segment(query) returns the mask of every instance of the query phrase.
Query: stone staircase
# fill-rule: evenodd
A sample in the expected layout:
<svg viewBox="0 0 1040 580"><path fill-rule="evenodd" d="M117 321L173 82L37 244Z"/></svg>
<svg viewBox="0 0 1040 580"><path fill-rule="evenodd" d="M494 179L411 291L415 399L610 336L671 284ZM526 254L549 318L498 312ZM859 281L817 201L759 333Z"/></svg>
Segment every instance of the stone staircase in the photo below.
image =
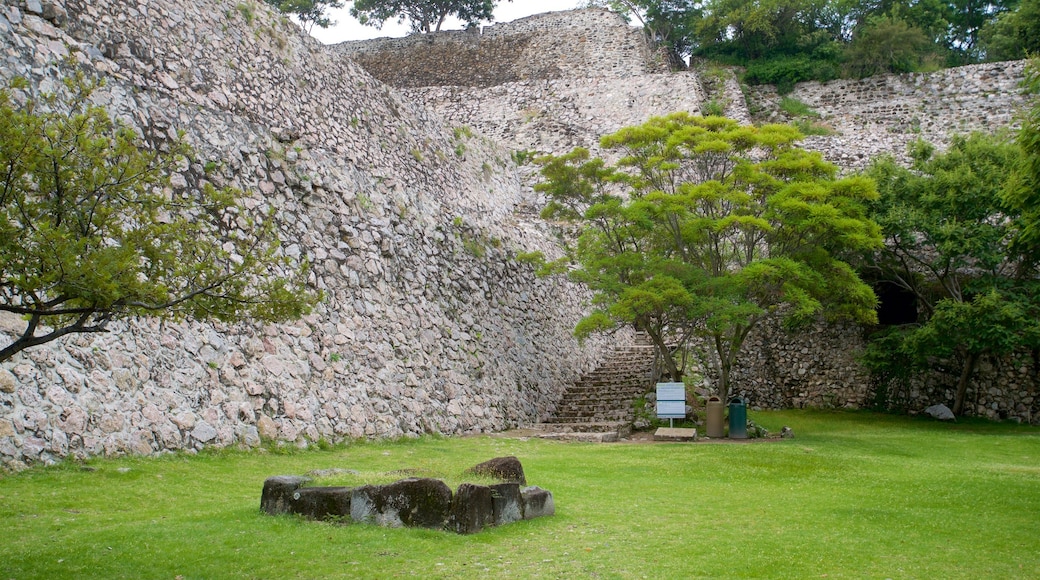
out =
<svg viewBox="0 0 1040 580"><path fill-rule="evenodd" d="M615 441L630 434L634 416L633 401L651 390L654 380L655 351L651 341L643 333L637 333L635 341L630 345L616 347L600 366L566 389L553 416L535 427L543 438L605 442Z"/></svg>

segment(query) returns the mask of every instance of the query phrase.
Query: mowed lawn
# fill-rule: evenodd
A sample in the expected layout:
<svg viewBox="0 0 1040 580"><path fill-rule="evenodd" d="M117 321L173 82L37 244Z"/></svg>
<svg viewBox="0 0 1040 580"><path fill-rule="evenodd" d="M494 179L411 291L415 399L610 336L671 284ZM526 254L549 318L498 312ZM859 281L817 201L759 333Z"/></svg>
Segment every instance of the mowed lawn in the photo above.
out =
<svg viewBox="0 0 1040 580"><path fill-rule="evenodd" d="M440 438L365 444L289 453L258 451L90 461L88 471L76 463L0 477L0 578L393 578L1040 578L1040 428L978 422L949 425L921 419L863 413L791 411L750 414L752 419L776 432L783 424L794 428L795 439L774 442L670 444L635 443L587 444L495 437ZM458 482L467 467L501 454L518 456L531 483L553 491L558 515L462 536L436 531L322 523L258 514L260 493L265 477L333 468L358 470L361 479L386 480L390 471L410 468Z"/></svg>

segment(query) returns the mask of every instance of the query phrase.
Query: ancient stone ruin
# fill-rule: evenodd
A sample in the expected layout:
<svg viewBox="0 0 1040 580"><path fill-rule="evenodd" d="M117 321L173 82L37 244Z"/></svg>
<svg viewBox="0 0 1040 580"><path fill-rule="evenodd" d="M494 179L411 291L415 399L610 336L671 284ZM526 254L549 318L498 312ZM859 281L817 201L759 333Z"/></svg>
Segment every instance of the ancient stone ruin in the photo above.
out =
<svg viewBox="0 0 1040 580"><path fill-rule="evenodd" d="M764 88L745 96L732 74L711 84L695 70L672 73L618 17L602 10L552 13L467 33L393 41L395 57L378 46L323 46L262 2L231 0L7 0L0 8L0 84L24 76L35 92L54 90L74 67L106 81L96 101L156 144L181 130L198 155L171 178L174 189L194 188L207 181L248 191L246 205L259 216L274 211L285 256L311 264L310 283L327 297L313 313L296 322L276 325L165 323L144 319L115 324L109 334L76 336L26 351L0 365L0 461L7 470L96 455L147 454L274 441L304 446L313 441L490 432L537 423L555 414L567 387L599 365L613 346L631 343L631 331L577 343L572 329L588 310L589 292L562 278L539 278L517 255L540 250L552 259L562 255L554 226L535 217L542 200L530 187L533 169L522 162L530 151L560 153L654 114L697 109L707 100L722 99L728 115L742 121L775 114L776 95ZM875 152L899 153L910 139L1004 123L1020 101L1021 63L996 63L935 73L797 86L794 92L839 133L806 141L845 168L859 166ZM747 340L734 382L753 407L866 406L879 396L854 358L863 343L863 328L823 325L795 336L766 327ZM975 415L1036 420L1033 364L984 363L970 391ZM949 378L937 373L899 394L906 408L919 409L952 398ZM433 44L443 70L399 68ZM17 317L0 317L0 341L25 327Z"/></svg>
<svg viewBox="0 0 1040 580"><path fill-rule="evenodd" d="M427 478L408 478L384 485L366 485L355 487L306 487L311 478L296 476L277 476L266 479L262 492L260 510L270 515L293 514L315 520L381 525L387 527L418 527L451 531L461 534L472 534L491 526L499 526L522 520L554 515L555 507L552 493L536 486L527 486L520 461L513 457L492 459L471 469L472 473L495 477L502 482L490 485L462 483L454 494L442 480Z"/></svg>

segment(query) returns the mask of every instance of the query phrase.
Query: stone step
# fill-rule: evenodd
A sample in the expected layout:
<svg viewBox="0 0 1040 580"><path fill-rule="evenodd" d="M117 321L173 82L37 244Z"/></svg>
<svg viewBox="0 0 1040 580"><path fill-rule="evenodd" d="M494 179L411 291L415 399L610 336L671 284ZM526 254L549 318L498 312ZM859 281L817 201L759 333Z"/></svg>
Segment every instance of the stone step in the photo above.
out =
<svg viewBox="0 0 1040 580"><path fill-rule="evenodd" d="M612 432L617 433L623 436L627 436L631 431L631 427L630 423L622 421L601 421L599 422L561 423L540 423L533 426L536 430L549 433L572 433L576 432L595 433Z"/></svg>
<svg viewBox="0 0 1040 580"><path fill-rule="evenodd" d="M617 407L623 404L630 404L639 397L639 394L630 392L628 393L596 397L588 397L564 396L557 405L557 409L563 409L575 406L600 406Z"/></svg>

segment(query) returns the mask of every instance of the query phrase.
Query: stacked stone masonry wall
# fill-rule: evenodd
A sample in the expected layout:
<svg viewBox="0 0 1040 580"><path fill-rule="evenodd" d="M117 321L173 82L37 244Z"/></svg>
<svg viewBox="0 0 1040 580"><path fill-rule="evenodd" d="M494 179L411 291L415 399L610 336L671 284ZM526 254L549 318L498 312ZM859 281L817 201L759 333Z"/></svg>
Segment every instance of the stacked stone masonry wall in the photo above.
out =
<svg viewBox="0 0 1040 580"><path fill-rule="evenodd" d="M597 142L602 135L676 110L698 111L709 99L724 104L726 115L748 123L754 119L781 122L789 121L779 109L781 98L772 87L755 87L741 93L735 73L696 63L692 71L655 72L634 67L621 79L611 67L587 66L559 78L518 80L518 76L501 76L498 84L465 82L474 71L461 71L446 59L444 72L424 78L411 76L405 81L386 77L409 98L428 105L452 125L468 125L512 150L560 154L580 145L602 155ZM833 135L807 137L804 143L847 171L862 168L877 154L890 154L905 161L908 143L922 137L943 146L952 133L974 130L996 130L1013 123L1016 113L1025 101L1018 88L1023 75L1023 61L959 67L928 74L884 75L868 79L798 84L790 97L803 101L819 114L817 121L835 130ZM771 324L751 333L734 375L734 389L758 407L858 407L890 404L916 411L939 401L951 404L956 377L938 370L910 388L878 387L855 359L864 348L866 328L843 325L821 325L809 332L790 334ZM1036 421L1036 364L996 363L981 369L971 392L979 394L974 411L981 416ZM567 29L581 29L591 18L602 19L602 12L575 11L530 18L524 26L533 27L552 22L556 34L584 50L594 45L577 43ZM365 67L377 61L376 72L401 65L401 51L372 60L358 59ZM484 62L480 74L530 64L526 55L516 63ZM529 31L511 24L499 28L521 36ZM383 50L379 42L361 44L374 54ZM623 22L613 22L614 34L624 35ZM535 178L533 167L527 166L529 187ZM383 43L418 43L416 39ZM585 60L611 62L613 57Z"/></svg>
<svg viewBox="0 0 1040 580"><path fill-rule="evenodd" d="M627 341L627 336L603 337L580 348L570 333L587 308L587 293L563 280L540 279L510 256L535 249L559 256L554 232L524 212L541 204L509 157L518 149L560 153L575 145L594 146L602 134L675 110L696 110L709 96L696 73L663 73L643 46L603 11L549 14L484 30L484 40L556 37L560 44L523 53L518 69L550 71L497 84L470 81L428 86L417 81L402 93L383 84L343 55L343 47L325 48L261 3L221 0L7 0L0 9L0 81L24 75L36 90L53 90L68 72L63 58L109 81L96 100L155 140L184 129L199 158L172 178L175 187L194 187L205 179L250 191L248 206L258 214L276 209L286 254L312 263L311 283L327 297L314 313L295 323L268 326L179 324L140 320L118 325L109 334L72 337L25 352L0 365L0 460L8 467L100 454L149 453L274 439L287 442L488 431L534 422L549 415L566 385L597 364L608 343ZM898 153L917 135L945 139L944 129L998 128L1023 100L1015 87L1022 63L998 63L923 75L797 86L794 94L816 108L840 133L805 142L845 168L859 167L876 152ZM838 326L792 336L768 326L750 336L734 388L760 407L867 405L877 396L854 358L863 346L863 329ZM1030 356L985 363L968 395L979 415L1036 421L1037 364ZM952 399L952 379L939 371L920 384L881 393L911 410ZM776 109L776 93L755 91L750 111L725 80L728 115L742 119ZM20 321L0 316L0 336L20 331ZM205 162L218 162L219 171L206 174ZM906 123L905 112L917 112L918 123ZM556 59L556 53L582 56L577 60Z"/></svg>
<svg viewBox="0 0 1040 580"><path fill-rule="evenodd" d="M570 332L586 309L587 294L565 281L535 278L530 267L511 258L522 250L558 253L551 230L518 216L516 209L530 203L506 152L484 137L456 134L427 109L411 103L259 3L212 0L20 0L0 5L0 83L24 75L36 90L54 90L69 72L63 58L108 82L94 99L128 123L157 141L182 129L199 157L172 178L174 188L193 187L206 179L248 190L247 207L259 214L275 209L286 255L312 263L311 283L326 296L314 313L297 322L277 325L172 324L143 319L114 325L108 334L75 336L25 351L0 366L0 460L8 467L102 454L148 453L275 440L287 442L482 432L532 423L549 415L566 385L597 364L608 338L580 347ZM24 328L20 320L1 317L0 342ZM204 165L210 160L219 168L207 174Z"/></svg>
<svg viewBox="0 0 1040 580"><path fill-rule="evenodd" d="M399 88L455 85L478 87L494 86L512 82L584 77L591 74L622 78L663 71L666 67L662 59L651 58L651 52L641 30L627 25L617 14L604 9L589 9L546 13L507 23L463 31L443 31L430 34L416 34L403 38L388 38L340 43L333 48L360 64L376 78Z"/></svg>

